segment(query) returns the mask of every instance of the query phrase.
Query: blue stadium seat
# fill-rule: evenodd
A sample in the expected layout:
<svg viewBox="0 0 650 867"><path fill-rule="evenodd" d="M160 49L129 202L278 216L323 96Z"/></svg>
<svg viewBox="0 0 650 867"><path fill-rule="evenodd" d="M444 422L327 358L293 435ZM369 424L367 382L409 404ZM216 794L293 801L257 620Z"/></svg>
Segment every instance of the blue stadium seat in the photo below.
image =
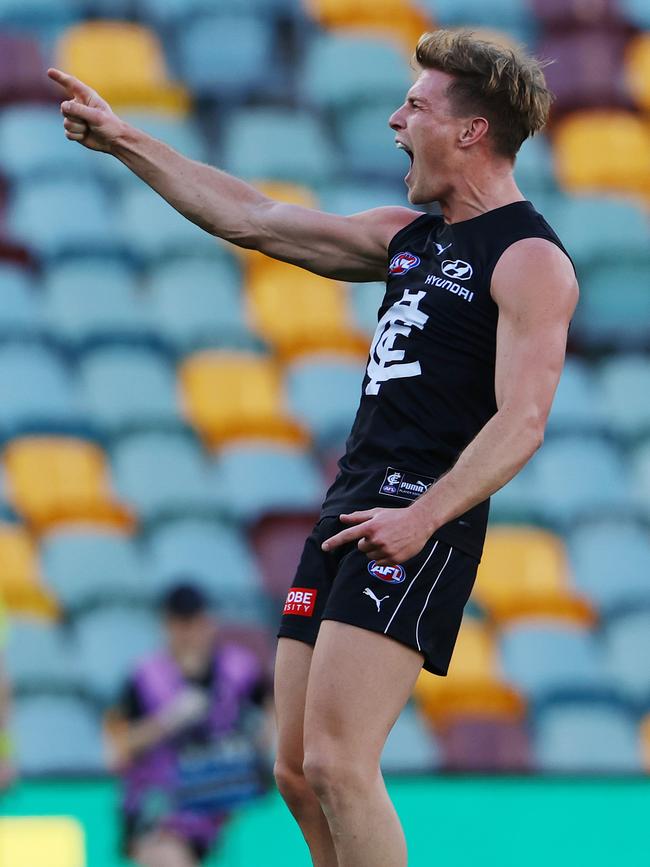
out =
<svg viewBox="0 0 650 867"><path fill-rule="evenodd" d="M47 271L44 282L44 322L59 338L76 344L108 334L139 335L148 327L133 271L126 264L113 259L95 258L80 258L52 267Z"/></svg>
<svg viewBox="0 0 650 867"><path fill-rule="evenodd" d="M333 357L309 356L302 358L289 367L286 374L289 407L292 414L305 424L319 444L325 446L341 441L347 437L359 404L364 367L356 361Z"/></svg>
<svg viewBox="0 0 650 867"><path fill-rule="evenodd" d="M221 450L212 470L213 487L217 488L225 500L229 513L236 519L252 521L266 513L274 511L311 511L319 506L323 493L323 482L314 463L308 454L297 449L260 442L227 445Z"/></svg>
<svg viewBox="0 0 650 867"><path fill-rule="evenodd" d="M181 77L198 98L205 98L236 102L255 93L267 93L270 85L281 81L281 64L274 51L273 31L269 21L245 9L245 15L221 14L194 18L181 32L177 44L178 63ZM215 45L219 45L219 51L215 52Z"/></svg>
<svg viewBox="0 0 650 867"><path fill-rule="evenodd" d="M599 383L599 400L608 421L619 436L636 437L644 433L650 432L650 402L640 397L650 393L650 359L641 355L619 355L606 358L600 370Z"/></svg>
<svg viewBox="0 0 650 867"><path fill-rule="evenodd" d="M398 181L406 175L409 165L409 160L406 154L395 147L394 133L388 126L388 119L395 107L384 104L376 106L365 106L348 113L344 111L338 121L337 128L346 172L356 180L363 177L377 178Z"/></svg>
<svg viewBox="0 0 650 867"><path fill-rule="evenodd" d="M117 228L118 224L112 206L101 185L88 178L69 176L27 181L18 186L9 206L7 216L7 226L12 236L24 244L35 254L44 258L74 255L111 254L121 251L120 240Z"/></svg>
<svg viewBox="0 0 650 867"><path fill-rule="evenodd" d="M457 26L464 25L474 28L480 27L497 28L505 32L506 36L532 45L536 32L536 22L526 3L521 0L497 0L493 3L486 4L481 0L422 0L422 7L431 13L440 26Z"/></svg>
<svg viewBox="0 0 650 867"><path fill-rule="evenodd" d="M640 706L646 707L650 702L650 667L647 662L650 658L650 609L632 611L619 617L611 618L606 626L605 635L606 661L608 671L615 680L618 686L630 700L638 702ZM646 570L644 575L650 592L650 572ZM650 606L650 597L647 604Z"/></svg>
<svg viewBox="0 0 650 867"><path fill-rule="evenodd" d="M535 729L534 751L538 770L565 773L618 773L641 772L640 738L635 720L626 710L615 705L585 704L568 704L564 706L557 705L547 710L536 720Z"/></svg>
<svg viewBox="0 0 650 867"><path fill-rule="evenodd" d="M350 288L350 304L356 327L365 332L370 336L374 335L378 321L378 312L386 291L386 284L379 282L352 284Z"/></svg>
<svg viewBox="0 0 650 867"><path fill-rule="evenodd" d="M382 770L386 773L415 773L430 772L437 769L440 764L440 755L438 745L432 732L428 729L419 716L415 706L409 703L398 718L388 737L382 754L381 761Z"/></svg>
<svg viewBox="0 0 650 867"><path fill-rule="evenodd" d="M136 663L143 657L162 648L162 633L159 621L151 611L134 607L110 606L94 609L77 618L75 625L75 635L82 672L87 689L97 696L104 703L114 701L126 678L131 674Z"/></svg>
<svg viewBox="0 0 650 867"><path fill-rule="evenodd" d="M317 120L308 113L268 107L242 110L233 113L224 125L223 164L225 169L238 176L253 180L270 179L293 181L311 186L325 183L335 169L334 152Z"/></svg>
<svg viewBox="0 0 650 867"><path fill-rule="evenodd" d="M148 20L154 21L160 26L177 26L202 14L208 14L214 11L215 5L212 0L136 0L136 6L140 14ZM221 14L252 14L258 16L274 16L280 14L297 14L300 10L300 0L220 0L218 7ZM102 0L103 3L108 3L112 0Z"/></svg>
<svg viewBox="0 0 650 867"><path fill-rule="evenodd" d="M45 424L55 425L68 423L79 419L79 406L68 369L58 354L42 345L31 343L10 343L0 347L0 425L17 428Z"/></svg>
<svg viewBox="0 0 650 867"><path fill-rule="evenodd" d="M564 436L548 440L531 462L535 481L535 492L538 508L549 521L560 523L573 521L580 517L594 517L613 509L632 509L631 492L626 468L616 448L603 439L575 436Z"/></svg>
<svg viewBox="0 0 650 867"><path fill-rule="evenodd" d="M632 467L632 474L634 479L635 493L641 509L646 516L650 516L650 440L646 439L642 445L636 450L633 456Z"/></svg>
<svg viewBox="0 0 650 867"><path fill-rule="evenodd" d="M0 317L0 339L33 335L42 330L40 303L41 299L34 282L24 269L9 263L0 263L0 280L1 292Z"/></svg>
<svg viewBox="0 0 650 867"><path fill-rule="evenodd" d="M535 137L527 139L522 145L517 155L515 165L515 177L519 187L527 198L532 199L538 210L542 209L538 203L538 198L547 195L556 188L552 152L547 138L543 135L536 135Z"/></svg>
<svg viewBox="0 0 650 867"><path fill-rule="evenodd" d="M605 683L601 656L593 635L588 632L554 621L538 619L518 622L502 632L500 646L503 671L508 681L531 699L540 699L555 691L564 689L601 688Z"/></svg>
<svg viewBox="0 0 650 867"><path fill-rule="evenodd" d="M650 294L647 290L650 280L650 264L642 261L623 261L602 265L596 270L591 271L583 277L581 299L576 312L575 328L582 340L593 346L612 345L628 350L636 346L644 346L650 336Z"/></svg>
<svg viewBox="0 0 650 867"><path fill-rule="evenodd" d="M182 579L187 579L200 584L212 595L221 599L231 593L237 594L241 591L260 591L261 583L256 564L240 530L232 525L221 521L201 519L183 519L163 524L153 532L148 545L148 570L158 593Z"/></svg>
<svg viewBox="0 0 650 867"><path fill-rule="evenodd" d="M37 33L45 37L54 35L62 28L72 23L82 15L85 8L82 0L60 0L54 3L50 0L0 0L0 27L5 28L27 30Z"/></svg>
<svg viewBox="0 0 650 867"><path fill-rule="evenodd" d="M81 679L78 663L78 658L64 632L57 624L35 620L12 619L4 658L12 689L19 693L25 690L72 690L80 685Z"/></svg>
<svg viewBox="0 0 650 867"><path fill-rule="evenodd" d="M494 521L499 521L508 523L525 521L534 522L538 519L537 498L534 469L531 464L527 464L516 476L495 494L491 499L490 518Z"/></svg>
<svg viewBox="0 0 650 867"><path fill-rule="evenodd" d="M613 519L586 525L573 530L569 538L569 551L571 568L576 586L583 592L604 612L619 608L650 603L650 534L637 524L618 522Z"/></svg>
<svg viewBox="0 0 650 867"><path fill-rule="evenodd" d="M602 430L606 427L606 416L602 410L596 385L591 368L581 360L574 357L568 357L562 373L549 418L548 431L578 433Z"/></svg>
<svg viewBox="0 0 650 867"><path fill-rule="evenodd" d="M398 184L376 183L365 182L361 183L350 182L332 183L323 187L321 194L321 207L324 211L338 214L349 215L378 207L389 205L409 206L406 200L406 193L402 180Z"/></svg>
<svg viewBox="0 0 650 867"><path fill-rule="evenodd" d="M390 41L349 34L342 35L336 31L322 34L312 41L305 63L303 82L303 94L312 105L342 113L353 109L355 113L363 106L379 103L383 106L392 105L393 111L401 105L411 84L407 60L394 44ZM387 128L384 133L390 139L393 134Z"/></svg>
<svg viewBox="0 0 650 867"><path fill-rule="evenodd" d="M41 547L41 562L45 582L53 590L67 612L72 613L88 606L95 606L106 602L121 601L125 604L135 601L149 601L153 595L151 584L132 541L128 537L109 531L103 531L79 526L53 531L44 537Z"/></svg>
<svg viewBox="0 0 650 867"><path fill-rule="evenodd" d="M143 518L149 519L171 513L214 511L219 508L224 497L229 498L231 493L228 488L218 489L211 482L208 466L199 446L188 436L182 433L166 432L139 433L123 438L115 447L112 454L115 483L119 494L132 504Z"/></svg>
<svg viewBox="0 0 650 867"><path fill-rule="evenodd" d="M12 727L18 767L23 774L72 773L98 773L106 769L99 716L90 704L83 699L72 696L37 695L18 697L12 715Z"/></svg>
<svg viewBox="0 0 650 867"><path fill-rule="evenodd" d="M166 357L151 348L118 346L99 348L84 354L79 365L81 394L91 418L99 426L114 432L124 431L130 427L151 427L180 421L176 397L176 384L174 372Z"/></svg>
<svg viewBox="0 0 650 867"><path fill-rule="evenodd" d="M636 25L643 30L650 30L650 8L645 0L621 0L620 5L629 19Z"/></svg>
<svg viewBox="0 0 650 867"><path fill-rule="evenodd" d="M192 253L209 255L219 242L212 236L183 217L152 190L143 184L125 189L118 209L123 241L133 257L147 263L160 258L180 253L187 254Z"/></svg>
<svg viewBox="0 0 650 867"><path fill-rule="evenodd" d="M248 328L243 298L241 273L234 257L224 253L223 257L178 258L162 264L150 273L148 279L148 296L152 323L183 352L212 345L245 345L255 339Z"/></svg>

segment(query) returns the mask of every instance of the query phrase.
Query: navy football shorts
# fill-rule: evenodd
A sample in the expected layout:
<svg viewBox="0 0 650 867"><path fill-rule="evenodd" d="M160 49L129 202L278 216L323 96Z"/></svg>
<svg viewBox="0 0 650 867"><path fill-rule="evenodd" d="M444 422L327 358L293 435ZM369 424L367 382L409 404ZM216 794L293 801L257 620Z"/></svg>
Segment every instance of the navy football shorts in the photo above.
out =
<svg viewBox="0 0 650 867"><path fill-rule="evenodd" d="M384 634L422 653L424 657L424 668L441 676L447 673L465 606L473 586L480 561L432 536L418 555L401 564L379 567L357 548L357 543L353 542L329 552L322 551L321 543L345 528L336 517L325 517L319 521L306 541L295 578L286 598L278 637L288 637L315 645L321 620L334 620Z"/></svg>

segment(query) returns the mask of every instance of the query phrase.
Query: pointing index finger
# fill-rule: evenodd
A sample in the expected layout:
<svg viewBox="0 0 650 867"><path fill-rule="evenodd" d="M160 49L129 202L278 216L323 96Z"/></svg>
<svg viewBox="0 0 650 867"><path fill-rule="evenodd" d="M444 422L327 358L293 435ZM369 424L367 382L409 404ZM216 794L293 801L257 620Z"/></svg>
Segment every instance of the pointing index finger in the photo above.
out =
<svg viewBox="0 0 650 867"><path fill-rule="evenodd" d="M50 68L48 71L48 77L63 87L70 96L77 96L81 97L85 100L89 99L93 94L92 89L76 78L56 68Z"/></svg>
<svg viewBox="0 0 650 867"><path fill-rule="evenodd" d="M363 538L367 531L363 523L341 531L337 534L324 541L321 546L323 551L330 551L343 545L351 541Z"/></svg>

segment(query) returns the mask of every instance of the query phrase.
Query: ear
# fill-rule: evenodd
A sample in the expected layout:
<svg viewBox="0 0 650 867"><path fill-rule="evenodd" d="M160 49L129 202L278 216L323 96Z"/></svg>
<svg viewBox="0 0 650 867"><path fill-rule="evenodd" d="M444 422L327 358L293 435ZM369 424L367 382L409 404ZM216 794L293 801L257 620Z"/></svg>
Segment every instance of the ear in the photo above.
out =
<svg viewBox="0 0 650 867"><path fill-rule="evenodd" d="M487 119L483 117L473 117L462 129L458 141L459 146L463 148L469 147L475 144L485 136L489 129L489 123Z"/></svg>

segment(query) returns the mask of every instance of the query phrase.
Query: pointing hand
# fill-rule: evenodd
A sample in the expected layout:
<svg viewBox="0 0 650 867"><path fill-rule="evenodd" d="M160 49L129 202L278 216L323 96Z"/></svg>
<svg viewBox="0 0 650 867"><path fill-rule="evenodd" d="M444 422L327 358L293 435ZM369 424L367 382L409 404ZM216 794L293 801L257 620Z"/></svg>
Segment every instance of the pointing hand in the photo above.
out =
<svg viewBox="0 0 650 867"><path fill-rule="evenodd" d="M123 123L112 110L109 104L92 89L78 79L55 68L50 68L47 75L65 90L66 99L61 105L61 111L64 117L64 126L66 137L70 140L79 142L89 149L110 153L112 145L124 127Z"/></svg>

